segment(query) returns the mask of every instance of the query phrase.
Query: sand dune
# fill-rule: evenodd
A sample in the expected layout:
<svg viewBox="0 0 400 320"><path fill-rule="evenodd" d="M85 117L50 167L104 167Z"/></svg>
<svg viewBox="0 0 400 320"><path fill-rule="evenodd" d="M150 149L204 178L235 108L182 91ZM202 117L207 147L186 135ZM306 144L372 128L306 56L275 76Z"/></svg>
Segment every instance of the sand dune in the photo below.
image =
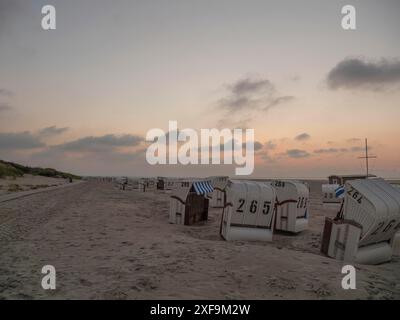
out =
<svg viewBox="0 0 400 320"><path fill-rule="evenodd" d="M218 232L222 209L210 209L210 219L206 224L197 226L168 225L169 195L163 192L140 193L136 191L119 191L107 183L89 182L67 188L49 191L0 204L0 298L7 299L205 299L360 299L400 299L400 258L395 256L392 262L376 266L357 266L357 290L342 290L341 285L341 262L323 256L319 253L320 237L325 216L335 216L336 210L322 207L320 199L320 182L311 182L311 224L309 230L297 236L275 234L273 243L227 242L220 239ZM57 290L47 292L41 288L41 267L46 264L54 265L57 271Z"/></svg>
<svg viewBox="0 0 400 320"><path fill-rule="evenodd" d="M57 186L64 184L68 182L66 179L49 177L40 176L36 176L28 174L23 175L25 176L12 178L11 177L5 178L0 179L0 196L12 193L22 192L27 191L40 189Z"/></svg>

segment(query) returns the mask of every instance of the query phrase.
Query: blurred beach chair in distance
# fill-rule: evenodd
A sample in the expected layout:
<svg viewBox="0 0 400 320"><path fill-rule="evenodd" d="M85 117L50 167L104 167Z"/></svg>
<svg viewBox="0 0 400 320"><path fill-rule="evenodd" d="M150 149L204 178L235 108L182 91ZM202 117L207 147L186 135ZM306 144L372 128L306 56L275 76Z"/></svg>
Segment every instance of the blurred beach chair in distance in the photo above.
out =
<svg viewBox="0 0 400 320"><path fill-rule="evenodd" d="M337 184L322 184L321 188L322 190L322 202L325 204L339 204L342 202L343 198L343 194L338 194L343 190L344 192L344 187ZM338 191L339 193L337 193L337 189Z"/></svg>
<svg viewBox="0 0 400 320"><path fill-rule="evenodd" d="M156 191L157 189L157 178L140 178L138 182L138 188L139 192L143 192Z"/></svg>

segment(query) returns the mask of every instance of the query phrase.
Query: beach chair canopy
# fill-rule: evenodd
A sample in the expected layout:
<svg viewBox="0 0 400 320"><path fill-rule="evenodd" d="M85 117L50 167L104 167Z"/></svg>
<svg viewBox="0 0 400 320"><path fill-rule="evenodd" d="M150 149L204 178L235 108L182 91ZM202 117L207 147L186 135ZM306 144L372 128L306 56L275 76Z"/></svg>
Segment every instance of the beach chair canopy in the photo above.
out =
<svg viewBox="0 0 400 320"><path fill-rule="evenodd" d="M195 191L197 195L204 195L208 193L212 193L214 190L214 189L210 181L194 181L192 185L192 190L190 191Z"/></svg>

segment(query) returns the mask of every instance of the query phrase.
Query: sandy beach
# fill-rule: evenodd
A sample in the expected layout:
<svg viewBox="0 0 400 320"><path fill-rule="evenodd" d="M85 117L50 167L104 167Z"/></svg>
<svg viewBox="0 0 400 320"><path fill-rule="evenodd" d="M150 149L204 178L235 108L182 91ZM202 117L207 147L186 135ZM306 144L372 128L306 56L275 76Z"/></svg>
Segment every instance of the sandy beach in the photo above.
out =
<svg viewBox="0 0 400 320"><path fill-rule="evenodd" d="M222 209L211 209L208 222L202 225L192 226L168 224L169 194L163 191L140 193L136 191L119 191L109 183L89 182L62 189L48 191L0 204L0 298L5 299L400 299L400 258L395 256L391 262L376 266L357 265L357 290L345 290L341 289L341 262L322 256L319 251L321 234L325 216L335 216L336 209L323 207L320 198L320 182L311 181L311 214L309 230L298 235L275 234L273 243L251 242L225 242L218 235ZM48 264L53 265L57 272L57 289L44 291L41 286L41 267Z"/></svg>

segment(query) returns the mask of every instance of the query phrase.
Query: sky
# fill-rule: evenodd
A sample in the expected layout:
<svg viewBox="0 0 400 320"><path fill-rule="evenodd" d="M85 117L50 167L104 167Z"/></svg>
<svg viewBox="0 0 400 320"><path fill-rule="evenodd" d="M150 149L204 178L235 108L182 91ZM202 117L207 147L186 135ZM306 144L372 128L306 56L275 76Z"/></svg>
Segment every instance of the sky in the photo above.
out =
<svg viewBox="0 0 400 320"><path fill-rule="evenodd" d="M363 157L364 138L368 138L370 150L377 158L370 161L371 172L386 178L400 178L400 40L400 0L333 1L323 0L290 1L244 0L151 0L147 1L61 0L0 0L0 159L19 162L31 166L52 167L82 175L165 176L191 176L234 175L234 165L177 165L151 166L146 161L146 133L155 127L168 131L168 121L175 120L180 128L250 128L255 130L256 151L253 178L323 178L331 174L365 173ZM56 8L56 30L43 30L41 8L48 3ZM344 30L341 25L343 6L350 4L356 8L356 30Z"/></svg>

